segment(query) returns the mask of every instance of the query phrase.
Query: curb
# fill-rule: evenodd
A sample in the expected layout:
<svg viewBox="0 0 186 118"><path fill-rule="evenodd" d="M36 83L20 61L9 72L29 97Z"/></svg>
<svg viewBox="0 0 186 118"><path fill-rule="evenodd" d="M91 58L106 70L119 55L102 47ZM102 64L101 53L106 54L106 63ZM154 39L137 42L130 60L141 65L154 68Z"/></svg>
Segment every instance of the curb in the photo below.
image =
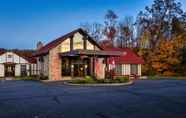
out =
<svg viewBox="0 0 186 118"><path fill-rule="evenodd" d="M76 86L83 86L87 87L85 86L94 87L99 87L104 86L102 87L107 86L128 86L134 84L134 81L130 81L126 83L110 83L106 84L108 83L102 84L74 84L66 82L62 83L65 85Z"/></svg>

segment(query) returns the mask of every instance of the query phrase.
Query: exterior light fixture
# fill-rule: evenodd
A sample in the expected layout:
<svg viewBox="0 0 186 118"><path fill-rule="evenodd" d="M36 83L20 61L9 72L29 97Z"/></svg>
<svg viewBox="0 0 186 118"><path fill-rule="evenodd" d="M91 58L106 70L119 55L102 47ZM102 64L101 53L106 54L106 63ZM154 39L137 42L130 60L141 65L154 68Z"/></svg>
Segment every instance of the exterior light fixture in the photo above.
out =
<svg viewBox="0 0 186 118"><path fill-rule="evenodd" d="M86 63L85 68L88 68L88 65Z"/></svg>

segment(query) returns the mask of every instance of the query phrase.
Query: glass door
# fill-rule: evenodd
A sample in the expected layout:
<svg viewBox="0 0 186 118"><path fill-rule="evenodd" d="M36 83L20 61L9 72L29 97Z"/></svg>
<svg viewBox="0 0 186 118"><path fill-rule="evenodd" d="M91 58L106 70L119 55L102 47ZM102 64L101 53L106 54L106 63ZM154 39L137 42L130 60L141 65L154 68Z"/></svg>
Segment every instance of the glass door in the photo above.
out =
<svg viewBox="0 0 186 118"><path fill-rule="evenodd" d="M83 77L84 75L84 64L74 64L74 76L77 77Z"/></svg>
<svg viewBox="0 0 186 118"><path fill-rule="evenodd" d="M73 66L74 71L73 69L74 74L72 74L76 77L82 77L88 75L90 75L90 60L88 59L84 59L82 60L78 60L74 61Z"/></svg>

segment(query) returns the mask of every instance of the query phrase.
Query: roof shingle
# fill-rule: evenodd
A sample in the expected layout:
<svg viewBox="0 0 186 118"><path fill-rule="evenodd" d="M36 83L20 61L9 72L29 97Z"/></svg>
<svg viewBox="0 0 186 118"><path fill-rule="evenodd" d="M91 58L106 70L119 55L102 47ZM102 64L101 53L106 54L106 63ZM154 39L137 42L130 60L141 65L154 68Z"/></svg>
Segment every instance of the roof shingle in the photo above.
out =
<svg viewBox="0 0 186 118"><path fill-rule="evenodd" d="M108 48L104 50L113 51L119 51L123 52L123 55L119 57L114 57L109 59L109 63L113 63L111 62L114 58L115 63L118 64L144 64L144 60L132 51L132 49L128 48Z"/></svg>

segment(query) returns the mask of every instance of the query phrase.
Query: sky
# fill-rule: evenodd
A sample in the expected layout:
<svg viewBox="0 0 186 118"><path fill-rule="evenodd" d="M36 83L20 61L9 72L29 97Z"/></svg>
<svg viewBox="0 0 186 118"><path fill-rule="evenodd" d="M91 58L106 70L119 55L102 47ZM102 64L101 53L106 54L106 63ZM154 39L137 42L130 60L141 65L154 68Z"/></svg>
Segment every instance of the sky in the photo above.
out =
<svg viewBox="0 0 186 118"><path fill-rule="evenodd" d="M110 9L120 16L120 19L124 18L124 16L131 16L136 17L136 16L140 10L144 10L145 6L151 5L153 0L0 0L0 48L13 49L13 48L22 49L35 49L37 41L41 41L45 44L75 29L80 27L80 24L88 22L92 23L94 22L98 22L102 23L104 19L104 16L108 9ZM184 8L186 7L186 0L181 0Z"/></svg>

